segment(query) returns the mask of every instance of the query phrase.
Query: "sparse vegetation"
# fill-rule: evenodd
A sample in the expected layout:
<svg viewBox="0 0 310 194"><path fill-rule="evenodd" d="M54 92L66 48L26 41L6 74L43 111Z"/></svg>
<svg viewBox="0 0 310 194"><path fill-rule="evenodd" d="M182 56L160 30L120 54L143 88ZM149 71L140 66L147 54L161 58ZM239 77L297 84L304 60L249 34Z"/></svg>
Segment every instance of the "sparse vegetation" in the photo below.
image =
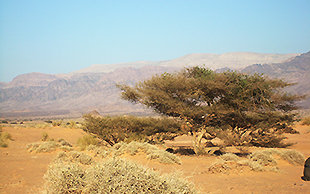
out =
<svg viewBox="0 0 310 194"><path fill-rule="evenodd" d="M82 152L72 151L71 151L67 153L65 152L60 152L57 156L55 160L57 161L70 162L78 162L84 165L89 165L93 163L93 158L90 156Z"/></svg>
<svg viewBox="0 0 310 194"><path fill-rule="evenodd" d="M52 139L48 139L48 135L47 133L44 133L43 138L46 140L41 142L30 143L26 145L26 149L28 149L28 152L43 153L49 153L55 151L57 147L61 147L59 148L65 151L69 151L74 150L70 147L72 147L72 145L61 138L56 142ZM47 134L47 136L45 135Z"/></svg>
<svg viewBox="0 0 310 194"><path fill-rule="evenodd" d="M169 174L161 175L158 173L130 161L118 158L110 158L103 162L102 162L91 165L86 169L77 163L67 162L56 162L50 165L47 172L44 176L45 180L46 180L45 193L113 193L117 194L122 193L176 193L185 194L198 193L194 188L193 184L182 178L177 174Z"/></svg>
<svg viewBox="0 0 310 194"><path fill-rule="evenodd" d="M56 121L52 121L52 125L55 127L56 126L60 126L62 124L62 120L57 120L59 121L54 120Z"/></svg>
<svg viewBox="0 0 310 194"><path fill-rule="evenodd" d="M295 150L279 149L265 149L260 151L256 151L249 155L247 159L242 160L236 155L230 153L220 156L221 161L217 162L210 166L208 172L215 173L228 173L232 171L241 172L245 168L250 168L250 170L259 172L261 171L265 171L280 172L280 170L277 166L277 159L273 156L277 156L293 165L303 165L305 158L301 153Z"/></svg>
<svg viewBox="0 0 310 194"><path fill-rule="evenodd" d="M35 151L35 153L49 153L56 150L56 147L60 146L55 142L53 141L46 141L44 142L40 142L27 144L26 149L28 149L29 152L31 152Z"/></svg>
<svg viewBox="0 0 310 194"><path fill-rule="evenodd" d="M142 143L133 141L128 144L123 142L114 145L114 146L107 150L107 154L111 154L113 156L119 156L125 153L127 153L131 155L135 155L139 152L143 152L147 154L147 159L151 160L155 160L161 163L166 164L181 164L181 161L179 157L175 155L164 150L160 150L157 146L149 144L150 143Z"/></svg>

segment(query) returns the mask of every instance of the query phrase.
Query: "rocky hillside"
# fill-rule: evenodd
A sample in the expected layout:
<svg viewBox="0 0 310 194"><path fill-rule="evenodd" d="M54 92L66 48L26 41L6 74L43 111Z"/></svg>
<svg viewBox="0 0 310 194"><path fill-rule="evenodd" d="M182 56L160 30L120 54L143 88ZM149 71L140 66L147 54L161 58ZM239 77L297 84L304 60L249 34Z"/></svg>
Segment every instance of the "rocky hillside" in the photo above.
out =
<svg viewBox="0 0 310 194"><path fill-rule="evenodd" d="M212 69L218 68L225 69L238 69L247 72L255 72L264 73L274 77L284 77L286 81L301 82L290 89L290 92L305 93L310 91L309 70L309 53L300 55L294 54L281 55L277 54L235 53L227 53L222 55L210 54L193 54L169 61L149 62L142 62L108 65L95 65L69 74L53 75L38 73L33 73L16 76L11 83L0 83L0 117L38 117L46 116L50 117L57 116L80 116L85 113L96 110L101 114L122 114L126 113L135 114L150 114L141 105L133 105L120 99L120 91L115 87L116 83L125 83L132 85L137 82L150 77L155 74L160 74L166 72L173 72L184 66L207 64L205 65ZM252 65L246 68L246 64ZM305 102L303 106L308 105ZM271 62L272 64L264 64Z"/></svg>
<svg viewBox="0 0 310 194"><path fill-rule="evenodd" d="M133 85L135 83L157 73L160 74L167 71L172 72L177 69L175 68L156 66L148 66L138 69L131 67L121 68L109 73L76 73L67 78L48 75L44 78L44 74L34 73L17 76L13 81L7 84L0 89L0 117L50 116L63 115L79 116L94 109L98 110L102 114L120 114L127 113L138 114L145 111L141 106L135 106L119 98L120 91L115 87L116 83L125 83Z"/></svg>

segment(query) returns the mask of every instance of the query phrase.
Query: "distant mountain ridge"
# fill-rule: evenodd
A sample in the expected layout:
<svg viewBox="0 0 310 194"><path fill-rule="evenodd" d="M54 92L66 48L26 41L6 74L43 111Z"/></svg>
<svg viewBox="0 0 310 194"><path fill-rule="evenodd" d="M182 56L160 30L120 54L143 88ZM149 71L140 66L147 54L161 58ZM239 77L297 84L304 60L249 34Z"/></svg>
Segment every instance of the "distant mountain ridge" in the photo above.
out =
<svg viewBox="0 0 310 194"><path fill-rule="evenodd" d="M125 83L133 86L137 82L150 77L155 74L160 74L166 72L174 72L185 66L201 65L203 64L212 69L236 69L246 72L256 72L268 74L274 72L271 76L278 77L282 75L289 81L302 81L302 83L295 86L289 91L300 93L310 92L310 88L304 85L309 82L309 73L310 66L309 57L310 53L300 54L269 54L247 53L229 53L220 55L214 54L192 54L168 61L150 62L137 62L114 65L113 67L105 67L101 65L96 65L77 71L66 74L53 75L38 73L31 73L17 76L12 82L0 84L0 117L30 117L47 116L51 117L56 116L80 116L84 113L96 110L102 115L111 114L150 114L150 111L145 110L141 105L134 105L120 99L120 91L115 87L116 83ZM261 61L261 64L253 63L246 65L247 61ZM212 65L215 61L223 61L218 65ZM207 57L213 56L213 60L207 60ZM274 61L270 64L265 64L269 61ZM240 60L244 54L244 61ZM225 64L231 64L228 68ZM302 104L307 106L307 103Z"/></svg>
<svg viewBox="0 0 310 194"><path fill-rule="evenodd" d="M199 53L193 54L189 54L175 59L163 61L157 61L153 62L149 61L141 61L126 63L113 64L97 65L93 65L89 67L76 71L69 73L69 75L77 73L86 73L105 72L109 72L113 71L118 68L129 67L133 67L140 68L144 66L154 66L175 67L180 68L186 66L193 66L205 64L210 69L214 70L226 67L232 69L239 69L254 64L261 64L276 63L283 62L300 54L295 53L285 54L267 54L248 52L231 52L233 53L215 54Z"/></svg>

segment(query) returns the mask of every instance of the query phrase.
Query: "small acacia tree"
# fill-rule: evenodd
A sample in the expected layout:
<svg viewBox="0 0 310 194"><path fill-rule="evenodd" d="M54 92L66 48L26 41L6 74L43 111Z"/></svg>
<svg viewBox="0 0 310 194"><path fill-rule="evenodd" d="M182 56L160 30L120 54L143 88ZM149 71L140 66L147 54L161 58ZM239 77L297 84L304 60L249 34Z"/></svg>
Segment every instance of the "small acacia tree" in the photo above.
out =
<svg viewBox="0 0 310 194"><path fill-rule="evenodd" d="M221 73L217 73L204 67L197 66L184 69L174 74L166 73L160 75L156 75L151 78L138 83L133 87L126 85L117 85L122 91L122 99L130 101L134 103L140 103L152 109L161 114L180 118L188 123L190 127L188 129L198 140L193 141L199 143L201 137L206 137L213 138L217 136L225 136L229 134L235 138L235 140L227 143L233 145L242 145L249 144L257 146L272 147L280 147L284 145L280 143L283 138L279 135L285 132L293 132L291 126L294 121L294 115L290 112L298 108L293 103L303 97L281 92L282 88L293 85L278 79L271 79L261 75L256 74L252 75L229 71Z"/></svg>

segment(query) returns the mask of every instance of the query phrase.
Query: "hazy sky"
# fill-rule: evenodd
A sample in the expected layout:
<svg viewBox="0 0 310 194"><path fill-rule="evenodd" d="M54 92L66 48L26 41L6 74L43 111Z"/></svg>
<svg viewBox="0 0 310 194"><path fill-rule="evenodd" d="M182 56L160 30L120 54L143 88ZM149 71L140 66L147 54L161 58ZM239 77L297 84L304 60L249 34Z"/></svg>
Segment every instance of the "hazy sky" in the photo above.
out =
<svg viewBox="0 0 310 194"><path fill-rule="evenodd" d="M106 64L137 61L143 60L148 61L170 60L191 53L223 53L239 51L267 53L304 53L310 51L310 0L278 0L259 0L255 1L247 0L242 1L234 0L200 0L143 0L139 1L131 0L124 1L112 0L108 1L100 0L34 0L0 0L0 81L10 82L16 75L33 72L49 73L53 74L66 73L96 64Z"/></svg>

